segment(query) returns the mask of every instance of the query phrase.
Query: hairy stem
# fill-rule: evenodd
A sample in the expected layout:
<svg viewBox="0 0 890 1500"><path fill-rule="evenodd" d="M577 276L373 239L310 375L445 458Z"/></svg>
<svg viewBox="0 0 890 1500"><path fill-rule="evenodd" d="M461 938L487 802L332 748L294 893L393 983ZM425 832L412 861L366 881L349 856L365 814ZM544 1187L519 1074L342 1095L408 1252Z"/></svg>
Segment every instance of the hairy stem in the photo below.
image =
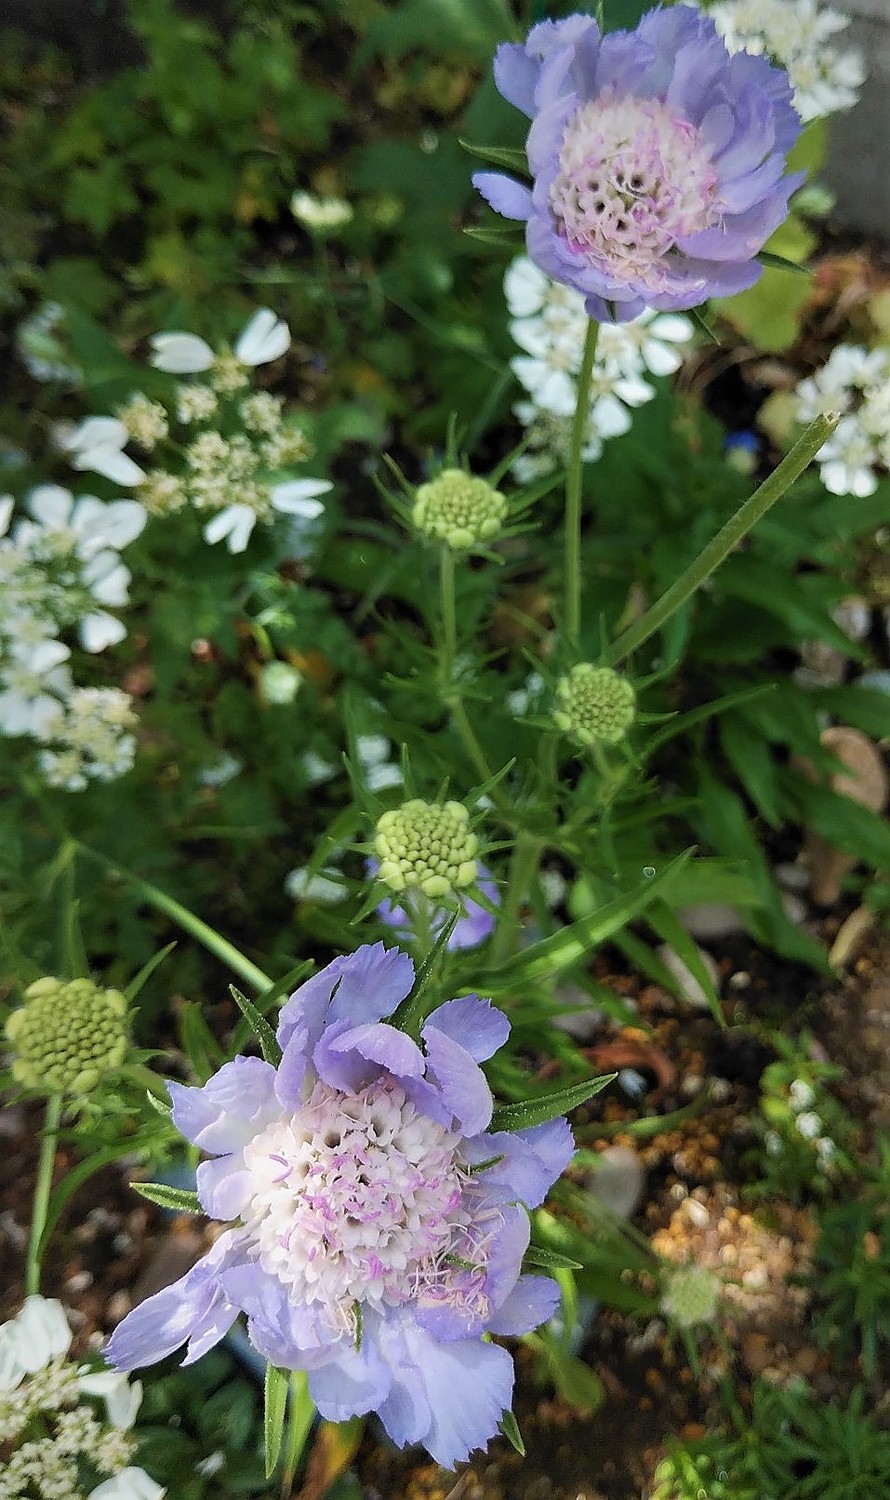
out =
<svg viewBox="0 0 890 1500"><path fill-rule="evenodd" d="M571 433L569 460L566 476L565 506L564 619L567 642L576 646L580 634L581 620L581 507L583 476L582 452L588 415L592 375L597 343L599 325L591 319L588 324L578 381L576 404Z"/></svg>

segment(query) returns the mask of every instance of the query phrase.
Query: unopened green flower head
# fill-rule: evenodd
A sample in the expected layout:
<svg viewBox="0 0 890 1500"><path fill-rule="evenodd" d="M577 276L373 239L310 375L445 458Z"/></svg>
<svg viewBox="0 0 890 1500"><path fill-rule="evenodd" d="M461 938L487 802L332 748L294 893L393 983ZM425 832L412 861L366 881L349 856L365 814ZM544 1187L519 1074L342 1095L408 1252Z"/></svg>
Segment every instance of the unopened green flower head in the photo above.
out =
<svg viewBox="0 0 890 1500"><path fill-rule="evenodd" d="M121 991L101 988L88 979L65 981L49 977L38 980L25 991L24 1004L11 1015L6 1025L6 1037L13 1047L12 1074L23 1086L72 1095L85 1095L97 1087L103 1076L121 1065L127 1050L127 1001Z"/></svg>
<svg viewBox="0 0 890 1500"><path fill-rule="evenodd" d="M377 822L374 849L379 861L378 877L396 893L415 888L434 901L473 884L478 876L477 854L478 840L469 825L469 813L463 805L455 801L439 804L413 799L382 815Z"/></svg>
<svg viewBox="0 0 890 1500"><path fill-rule="evenodd" d="M432 539L443 542L453 550L463 551L491 539L500 531L507 508L506 497L484 480L457 469L446 469L435 479L417 488L411 518L416 528Z"/></svg>
<svg viewBox="0 0 890 1500"><path fill-rule="evenodd" d="M719 1306L721 1285L720 1278L713 1272L699 1266L684 1266L673 1270L666 1279L660 1305L661 1311L680 1328L688 1328L712 1322Z"/></svg>
<svg viewBox="0 0 890 1500"><path fill-rule="evenodd" d="M556 690L558 705L552 716L559 728L572 734L576 740L587 746L618 744L625 736L635 717L635 692L630 682L608 667L597 667L590 663L579 663L557 681Z"/></svg>

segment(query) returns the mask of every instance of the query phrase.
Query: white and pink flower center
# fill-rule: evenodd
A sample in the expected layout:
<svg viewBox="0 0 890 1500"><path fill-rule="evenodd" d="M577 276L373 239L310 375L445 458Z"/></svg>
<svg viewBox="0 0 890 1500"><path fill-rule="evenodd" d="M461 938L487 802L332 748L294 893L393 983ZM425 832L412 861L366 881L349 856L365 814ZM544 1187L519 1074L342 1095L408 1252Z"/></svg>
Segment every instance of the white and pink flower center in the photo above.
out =
<svg viewBox="0 0 890 1500"><path fill-rule="evenodd" d="M321 1303L329 1322L345 1330L351 1324L354 1303L396 1305L418 1295L419 1286L440 1281L445 1254L467 1242L470 1215L461 1203L468 1175L456 1152L461 1137L419 1113L393 1080L380 1080L355 1093L345 1093L318 1082L306 1103L294 1114L271 1124L244 1149L245 1165L253 1180L252 1202L241 1217L254 1236L254 1253L263 1269L286 1285L294 1302Z"/></svg>
<svg viewBox="0 0 890 1500"><path fill-rule="evenodd" d="M566 127L559 158L559 172L550 189L550 202L557 224L573 251L591 258L599 269L621 281L633 281L655 291L660 283L659 263L679 238L711 227L720 220L716 201L718 176L708 152L699 139L697 129L665 101L616 96L614 90L605 90L599 97L580 108Z"/></svg>

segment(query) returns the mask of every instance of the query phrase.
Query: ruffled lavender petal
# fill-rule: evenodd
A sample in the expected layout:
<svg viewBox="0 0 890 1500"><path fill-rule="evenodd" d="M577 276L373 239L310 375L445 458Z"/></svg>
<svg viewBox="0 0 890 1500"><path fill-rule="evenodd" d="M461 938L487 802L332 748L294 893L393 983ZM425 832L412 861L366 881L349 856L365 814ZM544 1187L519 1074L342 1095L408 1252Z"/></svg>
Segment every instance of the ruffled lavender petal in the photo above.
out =
<svg viewBox="0 0 890 1500"><path fill-rule="evenodd" d="M530 189L512 178L498 173L486 172L476 172L472 178L473 184L495 211L504 217L517 220L528 220L532 210L532 199Z"/></svg>
<svg viewBox="0 0 890 1500"><path fill-rule="evenodd" d="M309 1378L310 1393L321 1415L328 1420L338 1422L379 1409L388 1396L393 1383L393 1372L381 1356L371 1339L363 1337L360 1351L346 1340L336 1359L321 1368L311 1372Z"/></svg>
<svg viewBox="0 0 890 1500"><path fill-rule="evenodd" d="M525 1275L520 1277L516 1284L505 1300L489 1319L489 1329L499 1336L519 1336L536 1328L550 1319L558 1306L560 1298L559 1286L552 1278L533 1275Z"/></svg>
<svg viewBox="0 0 890 1500"><path fill-rule="evenodd" d="M240 1057L226 1064L202 1087L189 1087L170 1081L167 1086L172 1103L172 1121L187 1140L213 1154L221 1154L241 1149L277 1111L275 1092L275 1068L257 1057Z"/></svg>
<svg viewBox="0 0 890 1500"><path fill-rule="evenodd" d="M430 1414L430 1425L421 1440L434 1459L448 1469L466 1460L474 1449L484 1447L497 1432L503 1413L511 1407L514 1375L512 1359L505 1349L476 1339L439 1344L416 1324L408 1324L404 1331L406 1363L396 1375L396 1383L416 1382L423 1391Z"/></svg>
<svg viewBox="0 0 890 1500"><path fill-rule="evenodd" d="M210 1159L199 1164L196 1174L197 1193L204 1211L212 1218L225 1221L237 1219L249 1202L251 1194L251 1176L244 1168L242 1153L238 1153L232 1156Z"/></svg>
<svg viewBox="0 0 890 1500"><path fill-rule="evenodd" d="M398 1079L423 1077L424 1059L416 1043L406 1035L386 1023L375 1023L354 1027L341 1023L345 1027L342 1031L335 1024L315 1048L314 1060L319 1076L333 1087L355 1092L379 1075L381 1068Z"/></svg>
<svg viewBox="0 0 890 1500"><path fill-rule="evenodd" d="M486 1132L465 1143L466 1159L474 1166L495 1158L501 1158L477 1177L477 1183L490 1203L521 1202L531 1209L541 1204L550 1188L571 1161L575 1148L570 1128L564 1119L558 1118L529 1129L515 1132Z"/></svg>
<svg viewBox="0 0 890 1500"><path fill-rule="evenodd" d="M485 1061L503 1046L510 1034L510 1024L505 1015L487 1000L471 995L446 1002L436 1009L432 1023L436 1030L458 1043L477 1062Z"/></svg>
<svg viewBox="0 0 890 1500"><path fill-rule="evenodd" d="M294 1302L289 1296L287 1288L276 1278L265 1273L258 1263L252 1261L227 1269L222 1278L225 1292L248 1317L248 1335L260 1354L278 1367L311 1369L322 1366L337 1356L338 1345L344 1341L330 1329L323 1326L320 1308Z"/></svg>
<svg viewBox="0 0 890 1500"><path fill-rule="evenodd" d="M222 1278L225 1272L243 1260L245 1253L245 1236L240 1231L229 1231L220 1236L211 1250L179 1281L148 1298L129 1313L114 1331L105 1349L106 1360L116 1369L126 1371L158 1362L173 1353L185 1342L189 1342L188 1362L219 1341L237 1317L238 1308L227 1295Z"/></svg>
<svg viewBox="0 0 890 1500"><path fill-rule="evenodd" d="M306 1029L307 1050L313 1050L325 1025L345 1020L353 1024L380 1019L392 1013L411 990L414 980L414 967L410 957L397 949L388 949L380 942L360 948L354 953L337 959L299 988L282 1007L277 1035L283 1049L296 1029Z"/></svg>
<svg viewBox="0 0 890 1500"><path fill-rule="evenodd" d="M473 1136L485 1128L491 1118L493 1101L490 1089L482 1071L466 1050L443 1032L439 1031L432 1022L427 1022L422 1033L426 1048L427 1070L435 1079L445 1103L450 1109L467 1136Z"/></svg>

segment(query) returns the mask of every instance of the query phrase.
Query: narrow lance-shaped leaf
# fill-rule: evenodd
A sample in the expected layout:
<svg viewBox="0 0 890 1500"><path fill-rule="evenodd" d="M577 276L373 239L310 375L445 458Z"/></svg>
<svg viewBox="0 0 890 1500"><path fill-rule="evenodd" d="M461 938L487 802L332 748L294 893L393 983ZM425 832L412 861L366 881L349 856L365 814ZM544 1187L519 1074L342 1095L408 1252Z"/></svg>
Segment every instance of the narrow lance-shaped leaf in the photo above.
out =
<svg viewBox="0 0 890 1500"><path fill-rule="evenodd" d="M571 1271L583 1269L582 1263L569 1257L535 1244L531 1244L523 1256L523 1269L542 1269L548 1271L567 1270Z"/></svg>
<svg viewBox="0 0 890 1500"><path fill-rule="evenodd" d="M591 1098L614 1080L617 1074L613 1073L580 1083L541 1097L497 1107L493 1112L489 1131L515 1131L536 1126L564 1114Z"/></svg>
<svg viewBox="0 0 890 1500"><path fill-rule="evenodd" d="M622 928L662 894L671 880L689 860L692 851L687 851L650 879L646 880L630 893L618 897L598 911L559 930L551 936L531 946L515 958L479 977L479 991L488 994L511 990L522 984L549 979L561 970L583 959L596 947Z"/></svg>
<svg viewBox="0 0 890 1500"><path fill-rule="evenodd" d="M810 278L813 273L811 269L799 264L773 252L761 250L755 258L766 267L771 267L796 273Z"/></svg>
<svg viewBox="0 0 890 1500"><path fill-rule="evenodd" d="M259 1042L264 1059L276 1067L281 1060L282 1050L272 1028L253 1004L234 985L230 985L230 991L236 1003L249 1023Z"/></svg>
<svg viewBox="0 0 890 1500"><path fill-rule="evenodd" d="M530 176L526 152L521 149L472 143L460 138L458 144L470 154L482 160L520 174L526 177Z"/></svg>
<svg viewBox="0 0 890 1500"><path fill-rule="evenodd" d="M431 981L446 950L449 941L460 917L460 912L452 912L438 935L432 948L418 970L412 990L392 1015L390 1022L397 1029L416 1036L419 1032L422 1022L435 1006L429 1002L427 994Z"/></svg>
<svg viewBox="0 0 890 1500"><path fill-rule="evenodd" d="M500 1430L520 1456L525 1457L526 1451L516 1417L511 1410L505 1410L499 1424Z"/></svg>
<svg viewBox="0 0 890 1500"><path fill-rule="evenodd" d="M136 1182L131 1184L133 1190L151 1202L163 1208L177 1212L183 1212L199 1214L204 1212L196 1192L160 1183L144 1183Z"/></svg>
<svg viewBox="0 0 890 1500"><path fill-rule="evenodd" d="M288 1388L288 1373L267 1362L264 1392L264 1424L265 1474L268 1480L274 1473L277 1466L283 1437Z"/></svg>

